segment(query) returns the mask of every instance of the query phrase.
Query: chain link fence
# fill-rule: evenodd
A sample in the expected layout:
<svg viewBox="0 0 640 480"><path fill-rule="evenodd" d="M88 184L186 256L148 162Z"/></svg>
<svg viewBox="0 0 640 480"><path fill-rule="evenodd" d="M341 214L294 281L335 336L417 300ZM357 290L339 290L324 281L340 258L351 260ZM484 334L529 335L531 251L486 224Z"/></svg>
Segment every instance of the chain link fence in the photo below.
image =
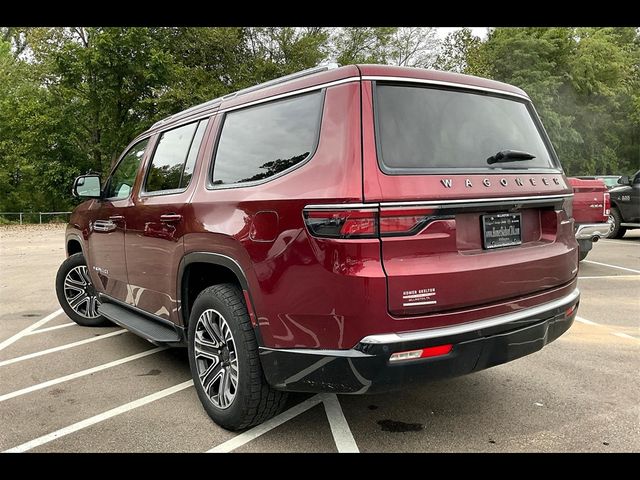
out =
<svg viewBox="0 0 640 480"><path fill-rule="evenodd" d="M64 222L68 222L71 212L0 212L0 224L5 223L19 223L20 225L25 224L37 223L41 224L45 223Z"/></svg>

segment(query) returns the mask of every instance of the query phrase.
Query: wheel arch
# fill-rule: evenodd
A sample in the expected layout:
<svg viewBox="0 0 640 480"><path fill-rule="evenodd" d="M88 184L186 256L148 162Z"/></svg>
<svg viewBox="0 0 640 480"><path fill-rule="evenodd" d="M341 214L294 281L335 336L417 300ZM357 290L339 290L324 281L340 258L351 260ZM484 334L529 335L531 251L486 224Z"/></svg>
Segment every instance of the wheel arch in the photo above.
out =
<svg viewBox="0 0 640 480"><path fill-rule="evenodd" d="M66 253L67 257L77 253L83 253L86 260L86 255L84 251L84 247L83 243L81 239L78 235L72 234L68 234L65 241L65 245Z"/></svg>
<svg viewBox="0 0 640 480"><path fill-rule="evenodd" d="M223 254L208 252L190 252L183 257L179 265L177 279L177 292L180 302L180 316L185 327L187 327L191 308L196 297L191 290L190 279L195 268L200 269L207 268L219 274L220 281L202 283L203 288L195 289L199 291L208 286L232 281L238 285L243 292L248 311L254 327L257 327L255 308L246 274L240 264L232 258ZM259 334L255 335L259 338Z"/></svg>

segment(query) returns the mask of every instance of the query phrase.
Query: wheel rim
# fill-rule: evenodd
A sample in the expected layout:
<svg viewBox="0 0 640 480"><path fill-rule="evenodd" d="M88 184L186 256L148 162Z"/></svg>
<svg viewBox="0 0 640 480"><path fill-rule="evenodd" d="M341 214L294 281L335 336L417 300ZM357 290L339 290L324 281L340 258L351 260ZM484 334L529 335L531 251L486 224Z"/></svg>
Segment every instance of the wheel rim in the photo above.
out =
<svg viewBox="0 0 640 480"><path fill-rule="evenodd" d="M616 232L616 223L615 216L611 214L610 218L612 226L610 236L613 236Z"/></svg>
<svg viewBox="0 0 640 480"><path fill-rule="evenodd" d="M95 289L92 284L89 276L87 267L84 264L73 268L67 274L64 281L64 293L66 301L70 308L77 314L85 318L97 318L99 314L97 309L100 304Z"/></svg>
<svg viewBox="0 0 640 480"><path fill-rule="evenodd" d="M197 321L194 338L194 345L195 361L199 381L208 398L217 408L226 409L232 404L236 396L239 370L235 342L228 324L222 315L214 309L208 309L201 314Z"/></svg>

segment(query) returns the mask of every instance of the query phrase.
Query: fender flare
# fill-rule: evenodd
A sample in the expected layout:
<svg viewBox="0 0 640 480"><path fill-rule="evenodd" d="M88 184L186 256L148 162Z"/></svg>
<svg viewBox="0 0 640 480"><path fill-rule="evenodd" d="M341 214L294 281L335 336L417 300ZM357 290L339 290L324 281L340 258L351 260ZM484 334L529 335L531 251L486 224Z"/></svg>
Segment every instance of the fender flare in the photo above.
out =
<svg viewBox="0 0 640 480"><path fill-rule="evenodd" d="M186 311L183 304L182 299L186 297L186 287L182 281L186 267L191 264L196 263L207 263L224 267L228 269L234 273L238 280L242 289L246 292L246 297L251 305L247 305L250 316L254 316L258 318L256 313L254 300L253 300L246 274L238 262L232 258L223 254L207 252L190 252L182 257L178 269L176 285L179 302L180 314L186 327L188 316L190 312ZM254 328L259 345L262 345L262 339L258 328Z"/></svg>
<svg viewBox="0 0 640 480"><path fill-rule="evenodd" d="M65 252L69 257L68 247L69 241L73 240L77 241L80 245L81 250L86 260L86 251L84 242L80 235L79 235L75 233L67 233L65 237Z"/></svg>

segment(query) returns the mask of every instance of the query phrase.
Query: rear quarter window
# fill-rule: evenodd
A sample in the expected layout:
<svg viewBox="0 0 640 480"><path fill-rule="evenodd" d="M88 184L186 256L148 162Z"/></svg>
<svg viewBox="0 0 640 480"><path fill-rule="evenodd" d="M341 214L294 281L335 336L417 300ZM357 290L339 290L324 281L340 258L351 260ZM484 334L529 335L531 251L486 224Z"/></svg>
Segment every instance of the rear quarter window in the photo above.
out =
<svg viewBox="0 0 640 480"><path fill-rule="evenodd" d="M444 169L485 170L489 169L556 168L526 102L480 93L470 93L460 90L448 90L429 87L377 83L375 89L376 137L381 168L389 173L403 173L408 170ZM487 165L487 159L502 150L521 150L536 156L531 160Z"/></svg>
<svg viewBox="0 0 640 480"><path fill-rule="evenodd" d="M319 91L241 109L226 114L215 155L213 169L212 182L214 186L221 186L261 182L284 173L310 158L316 147L320 126L324 93Z"/></svg>

